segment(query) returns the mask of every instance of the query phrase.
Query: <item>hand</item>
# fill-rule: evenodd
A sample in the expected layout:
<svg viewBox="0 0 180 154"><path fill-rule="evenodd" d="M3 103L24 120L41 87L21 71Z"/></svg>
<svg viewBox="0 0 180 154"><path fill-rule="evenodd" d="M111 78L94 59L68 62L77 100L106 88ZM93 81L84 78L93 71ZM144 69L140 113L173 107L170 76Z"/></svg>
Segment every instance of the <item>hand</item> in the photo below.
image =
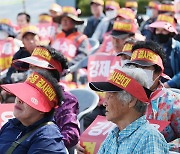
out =
<svg viewBox="0 0 180 154"><path fill-rule="evenodd" d="M170 87L166 81L164 84L163 84L165 88L170 88Z"/></svg>
<svg viewBox="0 0 180 154"><path fill-rule="evenodd" d="M79 141L76 145L77 154L85 154L85 148L80 145L80 143Z"/></svg>

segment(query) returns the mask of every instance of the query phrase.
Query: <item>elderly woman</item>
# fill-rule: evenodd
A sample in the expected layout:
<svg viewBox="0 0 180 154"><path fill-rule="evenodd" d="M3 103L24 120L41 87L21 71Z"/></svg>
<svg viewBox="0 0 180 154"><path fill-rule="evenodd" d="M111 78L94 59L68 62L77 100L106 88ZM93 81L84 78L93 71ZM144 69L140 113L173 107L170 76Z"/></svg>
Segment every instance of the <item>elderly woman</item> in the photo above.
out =
<svg viewBox="0 0 180 154"><path fill-rule="evenodd" d="M16 96L14 110L14 114L15 118L10 120L1 128L0 133L0 149L1 153L6 153L10 154L11 153L15 154L26 153L30 154L35 153L49 153L53 154L60 153L67 153L63 142L62 137L58 128L52 121L53 118L54 108L61 104L62 98L63 98L60 87L58 85L57 80L53 78L47 71L35 70L26 80L24 83L9 84L5 85L1 85L2 88Z"/></svg>
<svg viewBox="0 0 180 154"><path fill-rule="evenodd" d="M62 105L56 108L54 116L56 123L60 129L61 133L63 136L63 140L65 145L68 149L76 145L79 140L80 134L79 123L77 119L77 115L79 112L79 105L77 100L75 96L68 92L64 90L63 86L61 86L64 98ZM34 68L45 69L49 71L54 78L58 81L59 81L62 74L68 67L68 63L66 58L63 55L63 54L54 49L50 47L40 46L42 47L36 47L33 52L31 56L13 61L13 65L17 66L19 62L22 63L22 62L26 63L30 65L30 68ZM31 71L31 70L32 69L28 70Z"/></svg>
<svg viewBox="0 0 180 154"><path fill-rule="evenodd" d="M107 137L99 150L98 154L121 153L123 150L123 154L127 154L132 153L134 154L139 153L149 153L156 154L154 153L168 154L168 147L163 135L161 135L157 129L150 125L145 116L146 109L148 101L147 94L149 97L150 92L142 86L147 86L147 76L145 72L141 69L137 68L124 68L120 70L115 69L107 81L103 82L91 82L90 85L91 89L98 91L103 91L107 92L106 95L106 101L103 103L106 108L106 116L107 120L111 121L117 125L117 126Z"/></svg>

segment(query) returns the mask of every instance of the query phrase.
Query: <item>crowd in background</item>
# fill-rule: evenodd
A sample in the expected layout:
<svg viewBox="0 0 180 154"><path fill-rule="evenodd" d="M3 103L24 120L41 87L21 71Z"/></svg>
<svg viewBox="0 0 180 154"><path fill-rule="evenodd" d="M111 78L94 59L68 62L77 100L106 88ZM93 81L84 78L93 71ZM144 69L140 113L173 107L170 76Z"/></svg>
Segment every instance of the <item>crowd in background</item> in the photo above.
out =
<svg viewBox="0 0 180 154"><path fill-rule="evenodd" d="M15 154L22 150L26 153L40 152L63 153L70 152L72 148L75 148L79 154L86 152L86 147L79 142L81 137L79 123L77 116L79 112L79 106L77 98L69 92L70 89L83 87L106 93L104 98L98 93L100 99L99 103L95 109L84 117L83 128L88 128L98 115L106 116L107 120L111 121L118 126L107 136L98 153L120 153L122 150L125 153L167 153L170 151L180 152L180 94L171 89L179 91L180 87L180 1L177 0L152 1L146 7L146 14L142 16L138 14L138 2L135 0L127 0L124 7L120 6L115 0L91 0L89 4L91 10L92 16L88 17L86 23L82 18L78 17L81 11L71 6L61 6L55 3L48 7L46 12L42 12L38 17L38 23L33 25L29 14L25 12L21 12L17 14L17 23L12 23L10 19L0 18L0 74L1 91L0 100L2 104L8 101L15 104L14 114L15 118L7 122L0 131L0 151L5 152L11 150L12 145L27 134L30 134L19 143L22 146L18 146L13 149ZM90 56L114 56L117 60L113 75L111 68L104 65L104 72L109 72L107 80L92 81L89 76L89 72L98 71L102 64L96 64L90 67L91 62ZM146 119L153 119L163 121L168 121L169 123L163 131L159 132L150 127ZM129 89L120 82L122 76L129 79ZM46 88L42 86L45 82L49 87L47 94ZM18 93L18 87L21 92L27 90L28 94ZM41 94L34 97L36 88ZM87 65L80 66L84 59ZM51 129L51 138L46 134ZM20 79L17 79L16 73L21 74ZM48 97L53 93L55 97L52 99ZM20 116L19 111L27 111ZM76 70L71 71L74 66L78 66ZM11 139L7 139L9 135L13 135ZM43 87L36 87L38 83ZM136 91L135 86L140 91ZM53 121L53 125L48 123ZM33 96L35 100L31 101ZM30 118L32 114L34 118ZM117 82L114 81L118 78Z"/></svg>

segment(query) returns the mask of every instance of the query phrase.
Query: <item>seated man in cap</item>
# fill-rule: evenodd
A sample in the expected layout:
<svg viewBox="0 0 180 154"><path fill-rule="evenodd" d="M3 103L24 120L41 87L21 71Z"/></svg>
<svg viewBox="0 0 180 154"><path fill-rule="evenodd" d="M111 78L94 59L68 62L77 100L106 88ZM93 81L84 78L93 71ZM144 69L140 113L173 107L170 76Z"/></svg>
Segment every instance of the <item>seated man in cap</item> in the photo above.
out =
<svg viewBox="0 0 180 154"><path fill-rule="evenodd" d="M27 79L22 83L17 83L11 84L1 85L2 88L7 91L16 96L13 114L14 114L15 118L11 119L6 123L3 126L0 131L0 150L2 154L9 153L18 154L23 153L21 154L33 153L66 154L66 149L63 142L61 133L60 133L59 129L53 121L53 115L56 107L62 104L63 96L61 90L56 79L51 77L51 76L47 71L43 70L36 70L31 73Z"/></svg>
<svg viewBox="0 0 180 154"><path fill-rule="evenodd" d="M136 23L130 20L118 20L119 17L117 17L117 21L114 21L113 28L110 34L105 37L104 36L104 40L98 51L99 52L104 52L112 54L116 54L122 51L123 46L126 40L127 39L131 37L131 38L135 38L137 36L137 32L138 28Z"/></svg>
<svg viewBox="0 0 180 154"><path fill-rule="evenodd" d="M148 20L144 22L141 26L141 30L142 36L143 34L146 38L146 40L151 40L153 36L152 37L154 29L149 27L149 25L155 21L158 15L158 7L160 2L158 1L150 1L148 4L147 8L146 9L146 14L149 18Z"/></svg>
<svg viewBox="0 0 180 154"><path fill-rule="evenodd" d="M117 15L117 12L120 7L118 2L109 0L107 0L105 4L105 9L106 17L105 19L104 17L98 25L92 36L92 38L96 39L97 41L98 39L101 44L103 42L103 38L105 34L111 31L113 26L114 21Z"/></svg>
<svg viewBox="0 0 180 154"><path fill-rule="evenodd" d="M79 123L77 119L77 115L79 110L79 105L77 100L75 96L68 92L64 90L65 89L61 86L64 98L62 105L56 108L54 116L56 124L57 124L60 129L63 139L65 145L68 149L76 145L79 140L80 133L79 124L78 126ZM13 61L13 65L18 66L19 63L25 63L30 65L30 68L34 68L36 67L40 69L47 70L51 73L51 76L55 78L58 82L59 81L61 76L66 69L68 69L68 64L67 60L63 55L63 54L50 47L41 46L35 48L31 56L26 58L18 59Z"/></svg>
<svg viewBox="0 0 180 154"><path fill-rule="evenodd" d="M125 5L126 8L131 8L129 9L133 10L134 14L135 13L138 24L140 26L143 21L143 20L142 16L137 14L138 12L138 2L135 0L126 0Z"/></svg>
<svg viewBox="0 0 180 154"><path fill-rule="evenodd" d="M165 154L169 152L168 145L163 136L157 129L150 125L146 119L145 114L148 102L148 98L150 91L144 87L147 87L148 78L145 72L141 69L132 67L133 68L126 68L126 67L119 70L115 69L113 73L112 73L107 81L97 82L90 82L90 89L97 91L106 92L106 99L104 105L106 108L106 117L108 121L111 121L117 125L110 133L102 144L98 152L100 154L108 154L121 153L126 154L135 153L133 154L142 153L158 153Z"/></svg>
<svg viewBox="0 0 180 154"><path fill-rule="evenodd" d="M32 52L35 48L35 47L39 45L39 40L38 31L37 27L33 26L29 26L25 27L21 29L22 41L24 45L24 47L22 47L17 51L13 57L13 60L22 58L30 56ZM7 75L5 79L4 83L10 83L12 82L11 79L12 74L16 72L17 71L15 67L13 66L11 66L8 70ZM18 67L21 68L21 71L27 70L28 66L29 65L20 64L22 65Z"/></svg>
<svg viewBox="0 0 180 154"><path fill-rule="evenodd" d="M127 40L131 39L131 45L128 47L132 47L132 42L136 41L135 36L135 34L137 30L137 26L135 23L127 21L126 22L120 21L115 21L113 27L113 29L110 35L111 38L112 36L112 40L109 41L112 41L113 49L109 53L113 54L118 55L122 53L124 55L122 52L125 52L126 54L126 56L122 56L121 54L121 61L122 67L127 61L127 59L130 59L131 51L131 50L126 48L127 46L124 48L123 48L126 41ZM101 104L99 107L98 105L94 111L88 114L84 117L84 127L87 128L93 121L96 117L98 115L104 115L104 108ZM102 52L105 51L105 48L102 43L102 45L98 52ZM127 54L129 54L128 58L127 55ZM108 46L108 43L107 44Z"/></svg>
<svg viewBox="0 0 180 154"><path fill-rule="evenodd" d="M84 30L84 34L87 35L88 38L92 37L93 34L96 28L101 21L105 16L103 12L104 1L102 0L91 0L90 7L91 8L91 12L93 16L89 17L87 23L87 24Z"/></svg>
<svg viewBox="0 0 180 154"><path fill-rule="evenodd" d="M74 26L83 24L84 22L82 19L78 18L78 13L75 8L68 6L70 7L63 7L63 14L54 18L53 17L54 22L61 24L62 32L58 33L55 40L53 41L52 42L51 46L57 50L61 52L67 57L70 62L70 65L72 65L76 63L82 59L87 56L90 46L87 36L78 31L76 27Z"/></svg>
<svg viewBox="0 0 180 154"><path fill-rule="evenodd" d="M117 56L119 56L121 60L121 67L123 67L126 63L130 61L132 53L132 48L135 43L136 42L138 41L134 38L130 38L126 40L124 44L123 48L121 52L117 53Z"/></svg>
<svg viewBox="0 0 180 154"><path fill-rule="evenodd" d="M169 15L170 14L160 14L159 16L158 14L157 20L148 26L155 29L153 41L157 42L158 43L163 46L163 48L166 54L166 61L167 61L164 66L164 73L171 77L172 79L166 82L164 80L161 81L164 82L164 86L168 88L170 87L172 88L176 88L180 89L180 47L180 42L174 39L174 38L178 33L176 29L176 23L174 17Z"/></svg>
<svg viewBox="0 0 180 154"><path fill-rule="evenodd" d="M180 138L180 95L171 91L171 90L166 89L160 81L161 77L167 77L164 73L163 75L165 60L165 54L161 46L158 44L154 42L150 41L145 41L147 42L136 42L132 49L133 55L132 53L131 60L125 65L134 65L137 67L143 68L143 69L147 74L149 79L148 83L149 85L148 86L153 92L150 97L150 104L148 105L146 115L148 119L153 119L158 120L169 121L170 123L161 133L163 134L167 142L171 142L175 139ZM175 150L177 150L179 145L178 145Z"/></svg>

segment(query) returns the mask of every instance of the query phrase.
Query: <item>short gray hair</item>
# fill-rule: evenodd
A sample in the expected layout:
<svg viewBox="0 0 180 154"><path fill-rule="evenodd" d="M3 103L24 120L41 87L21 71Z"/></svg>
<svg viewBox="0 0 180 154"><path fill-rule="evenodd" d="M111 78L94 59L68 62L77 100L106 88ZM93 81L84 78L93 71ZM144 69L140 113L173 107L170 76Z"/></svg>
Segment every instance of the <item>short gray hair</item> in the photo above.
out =
<svg viewBox="0 0 180 154"><path fill-rule="evenodd" d="M146 73L142 68L137 68L137 67L130 65L132 66L123 66L125 67L118 69L120 70L126 74L132 77L133 78L143 86L146 87L148 86L148 77ZM123 102L126 103L132 102L131 101L136 98L130 94L124 90L119 92L118 93L117 98ZM144 116L147 106L147 104L143 102L142 102L139 100L138 99L134 107L136 111L142 113Z"/></svg>

